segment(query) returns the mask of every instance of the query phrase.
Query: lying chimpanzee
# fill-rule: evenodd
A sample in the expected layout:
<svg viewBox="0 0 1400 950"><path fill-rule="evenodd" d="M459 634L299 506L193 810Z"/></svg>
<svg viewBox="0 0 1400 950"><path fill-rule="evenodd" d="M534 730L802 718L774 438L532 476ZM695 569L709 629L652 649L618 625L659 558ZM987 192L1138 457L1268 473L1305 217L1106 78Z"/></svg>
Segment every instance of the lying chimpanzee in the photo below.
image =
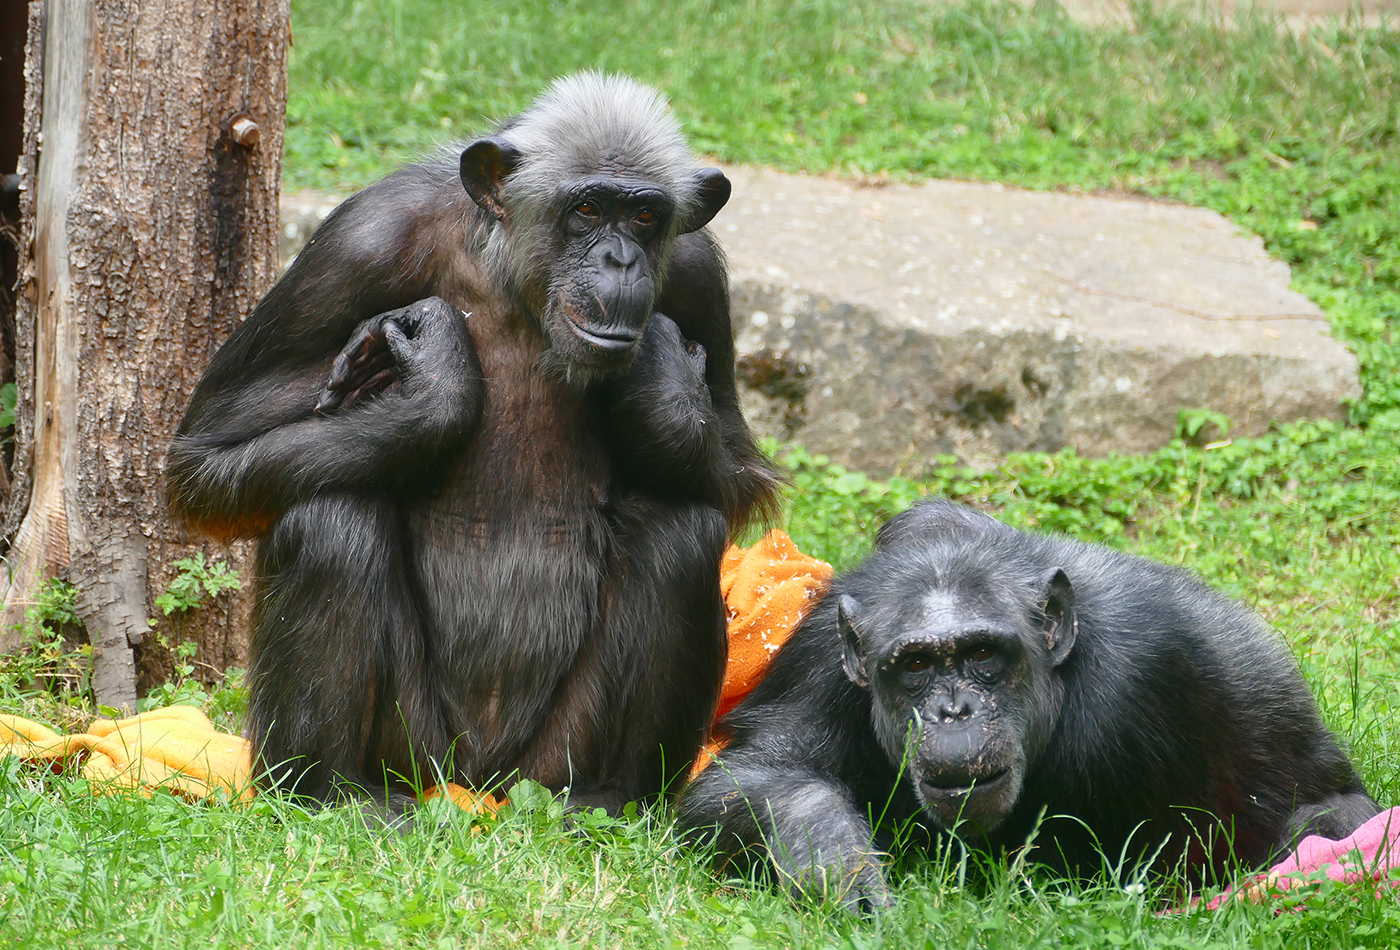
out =
<svg viewBox="0 0 1400 950"><path fill-rule="evenodd" d="M841 578L780 653L763 683L723 722L732 744L683 794L680 822L696 836L718 825L720 862L741 859L759 845L795 892L832 893L851 906L878 906L888 902L871 816L890 827L911 821L932 835L955 830L960 839L998 852L1023 846L1044 813L1031 858L1072 873L1089 873L1122 854L1168 867L1183 859L1202 877L1225 870L1230 857L1259 866L1306 832L1342 838L1378 811L1343 751L1329 734L1285 644L1259 618L1180 570L1084 543L1027 534L953 503L932 501L898 516L880 530L876 551L863 567Z"/></svg>

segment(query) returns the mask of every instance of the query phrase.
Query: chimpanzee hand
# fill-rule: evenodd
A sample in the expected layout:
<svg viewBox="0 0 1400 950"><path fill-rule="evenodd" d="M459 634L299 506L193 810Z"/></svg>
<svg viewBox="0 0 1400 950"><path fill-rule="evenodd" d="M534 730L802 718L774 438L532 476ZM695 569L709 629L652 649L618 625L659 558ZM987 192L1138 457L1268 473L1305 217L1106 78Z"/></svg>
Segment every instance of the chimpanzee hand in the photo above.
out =
<svg viewBox="0 0 1400 950"><path fill-rule="evenodd" d="M707 426L714 430L716 419L705 378L706 352L701 344L684 339L676 323L663 314L653 313L645 327L635 359L627 371L606 384L612 398L614 427L630 446L652 456L658 453L675 458L692 456L698 446L694 443L708 441Z"/></svg>
<svg viewBox="0 0 1400 950"><path fill-rule="evenodd" d="M706 350L700 343L684 339L677 324L667 316L655 312L647 323L637 361L645 360L655 367L658 378L672 381L683 389L693 392L705 391Z"/></svg>
<svg viewBox="0 0 1400 950"><path fill-rule="evenodd" d="M463 314L440 298L434 297L371 318L360 324L333 363L331 374L315 408L318 414L349 407L376 394L404 392L410 396L443 386L461 388L464 375L478 377L473 346Z"/></svg>
<svg viewBox="0 0 1400 950"><path fill-rule="evenodd" d="M838 902L851 912L862 913L890 906L892 901L884 876L879 853L871 843L869 827L861 820L846 821L842 809L797 827L770 830L767 835L769 852L780 879L793 895Z"/></svg>
<svg viewBox="0 0 1400 950"><path fill-rule="evenodd" d="M804 846L794 845L795 852L783 858L773 857L781 880L794 897L805 897L819 901L828 900L839 904L852 913L867 913L891 906L892 899L876 854L832 852L829 862L827 853L811 851Z"/></svg>
<svg viewBox="0 0 1400 950"><path fill-rule="evenodd" d="M735 468L726 455L721 421L715 409L705 375L706 351L700 344L685 340L675 322L661 313L650 315L632 365L619 376L606 380L601 387L610 418L605 434L623 477L656 492L703 496L722 507L724 499L709 494Z"/></svg>
<svg viewBox="0 0 1400 950"><path fill-rule="evenodd" d="M645 327L635 360L619 384L620 396L625 399L647 399L655 409L654 399L659 398L680 398L688 403L702 396L707 407L709 403L705 380L706 352L702 344L684 339L677 324L662 313L653 313Z"/></svg>

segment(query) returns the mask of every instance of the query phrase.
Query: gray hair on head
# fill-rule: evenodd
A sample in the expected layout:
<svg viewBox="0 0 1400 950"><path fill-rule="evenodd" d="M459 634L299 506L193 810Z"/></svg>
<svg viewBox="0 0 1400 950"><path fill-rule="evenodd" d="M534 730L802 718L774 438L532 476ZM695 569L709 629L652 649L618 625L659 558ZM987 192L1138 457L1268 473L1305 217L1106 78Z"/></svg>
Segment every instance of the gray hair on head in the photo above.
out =
<svg viewBox="0 0 1400 950"><path fill-rule="evenodd" d="M591 174L628 176L650 181L666 191L675 203L671 238L699 205L698 164L663 96L654 89L625 76L589 71L559 78L524 112L504 123L495 135L518 149L522 160L502 184L500 198L510 227L492 227L482 252L485 264L518 291L529 275L543 273L554 241L554 218L560 182Z"/></svg>

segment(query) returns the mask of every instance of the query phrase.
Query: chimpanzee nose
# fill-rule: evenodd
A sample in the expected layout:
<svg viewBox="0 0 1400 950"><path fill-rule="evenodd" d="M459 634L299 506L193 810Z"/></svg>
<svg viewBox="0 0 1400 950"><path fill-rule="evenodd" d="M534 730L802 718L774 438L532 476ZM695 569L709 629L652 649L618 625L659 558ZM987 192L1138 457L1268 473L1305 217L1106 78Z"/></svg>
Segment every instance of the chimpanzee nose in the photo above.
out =
<svg viewBox="0 0 1400 950"><path fill-rule="evenodd" d="M945 695L939 699L937 707L940 720L946 723L964 720L970 716L972 711L970 704L967 699L956 695Z"/></svg>
<svg viewBox="0 0 1400 950"><path fill-rule="evenodd" d="M603 249L604 262L608 265L619 269L627 273L639 269L642 255L639 247L633 243L620 238L614 237L606 243Z"/></svg>

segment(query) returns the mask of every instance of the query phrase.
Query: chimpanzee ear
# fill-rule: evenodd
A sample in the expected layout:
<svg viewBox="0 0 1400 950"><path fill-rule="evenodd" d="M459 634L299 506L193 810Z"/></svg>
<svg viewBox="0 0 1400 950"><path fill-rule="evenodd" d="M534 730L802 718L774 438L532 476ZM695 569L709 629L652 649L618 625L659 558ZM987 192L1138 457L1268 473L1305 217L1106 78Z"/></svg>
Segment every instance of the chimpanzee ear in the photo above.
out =
<svg viewBox="0 0 1400 950"><path fill-rule="evenodd" d="M1041 627L1053 665L1058 665L1066 659L1073 648L1077 634L1077 621L1074 592L1066 573L1061 568L1054 568L1045 575L1041 595Z"/></svg>
<svg viewBox="0 0 1400 950"><path fill-rule="evenodd" d="M680 233L689 233L698 230L708 224L727 202L731 195L732 189L731 184L722 171L716 168L703 168L694 175L697 186L697 204L681 223Z"/></svg>
<svg viewBox="0 0 1400 950"><path fill-rule="evenodd" d="M487 137L473 142L463 151L460 161L460 173L465 189L477 205L498 220L504 221L505 211L500 199L500 191L503 180L516 170L522 157L520 151L504 139Z"/></svg>
<svg viewBox="0 0 1400 950"><path fill-rule="evenodd" d="M837 607L838 623L842 640L844 668L847 676L856 685L864 688L867 684L867 679L862 646L858 625L860 621L862 610L858 602L848 595L843 595L839 598Z"/></svg>

